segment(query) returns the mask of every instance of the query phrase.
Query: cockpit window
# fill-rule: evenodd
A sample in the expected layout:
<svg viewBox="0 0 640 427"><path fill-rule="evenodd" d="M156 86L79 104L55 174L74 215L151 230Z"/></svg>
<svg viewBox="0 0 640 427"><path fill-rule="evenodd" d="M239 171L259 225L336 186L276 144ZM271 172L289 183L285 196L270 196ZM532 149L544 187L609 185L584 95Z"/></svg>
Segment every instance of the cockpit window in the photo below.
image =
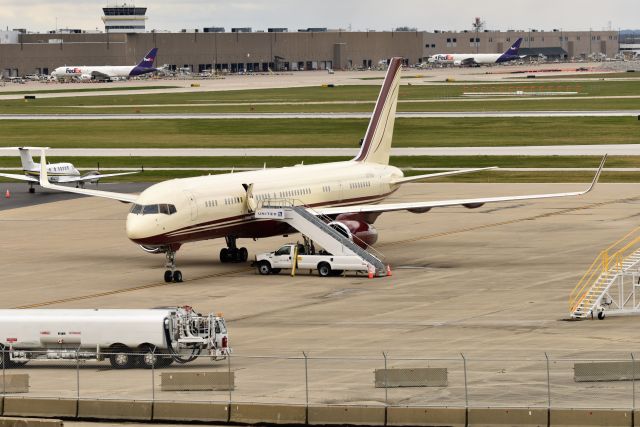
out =
<svg viewBox="0 0 640 427"><path fill-rule="evenodd" d="M142 214L144 215L153 214L157 214L159 211L159 205L148 205L144 206Z"/></svg>
<svg viewBox="0 0 640 427"><path fill-rule="evenodd" d="M175 205L169 204L164 204L142 205L134 204L131 209L130 213L138 215L162 214L167 215L171 215L177 213Z"/></svg>
<svg viewBox="0 0 640 427"><path fill-rule="evenodd" d="M130 213L135 214L140 214L142 210L142 206L137 204L133 204L132 209L131 207Z"/></svg>

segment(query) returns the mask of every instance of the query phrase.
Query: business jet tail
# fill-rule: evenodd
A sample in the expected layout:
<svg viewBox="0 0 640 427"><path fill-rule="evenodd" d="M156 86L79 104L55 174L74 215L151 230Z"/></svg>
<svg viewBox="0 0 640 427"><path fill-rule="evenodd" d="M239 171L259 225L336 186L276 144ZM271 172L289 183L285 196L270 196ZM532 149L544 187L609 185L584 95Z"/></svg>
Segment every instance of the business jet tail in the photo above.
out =
<svg viewBox="0 0 640 427"><path fill-rule="evenodd" d="M370 121L359 153L354 160L369 163L388 164L392 141L400 82L401 67L403 60L401 57L394 57L391 60Z"/></svg>

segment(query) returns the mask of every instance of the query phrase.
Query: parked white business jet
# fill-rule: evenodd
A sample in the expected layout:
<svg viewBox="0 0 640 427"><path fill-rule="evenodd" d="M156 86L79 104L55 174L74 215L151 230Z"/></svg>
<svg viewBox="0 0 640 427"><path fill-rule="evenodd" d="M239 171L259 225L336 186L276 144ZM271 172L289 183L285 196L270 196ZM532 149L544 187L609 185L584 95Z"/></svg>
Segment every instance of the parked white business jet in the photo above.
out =
<svg viewBox="0 0 640 427"><path fill-rule="evenodd" d="M62 184L76 184L77 187L83 188L86 182L96 183L101 179L117 176L133 174L139 172L127 172L108 174L102 174L96 171L91 171L82 176L72 163L54 163L46 165L46 170L49 181ZM0 173L0 177L14 179L28 182L29 186L29 192L34 194L35 190L34 185L40 183L39 176L41 173L41 165L33 161L30 150L36 149L43 149L40 147L12 147L12 149L19 149L22 166L25 175Z"/></svg>
<svg viewBox="0 0 640 427"><path fill-rule="evenodd" d="M157 48L153 48L149 52L138 65L132 66L65 66L56 68L50 75L58 80L80 79L78 80L110 80L118 78L127 78L158 71L153 66L157 52Z"/></svg>
<svg viewBox="0 0 640 427"><path fill-rule="evenodd" d="M520 58L519 53L520 45L523 39L519 37L510 48L503 53L493 54L484 53L444 54L437 54L433 55L428 58L428 63L445 64L460 66L472 66L496 64L515 60Z"/></svg>
<svg viewBox="0 0 640 427"><path fill-rule="evenodd" d="M190 242L224 237L228 247L220 251L221 262L246 261L248 256L247 248L237 248L237 238L259 238L296 232L286 224L276 220L256 219L253 213L258 203L270 199L289 199L296 204L310 207L312 213L329 216L352 236L363 238L369 245L374 243L378 236L373 224L379 215L385 212L404 210L415 213L424 213L435 207L461 205L472 209L487 203L574 196L585 194L593 188L602 170L604 158L590 186L584 191L559 193L384 204L376 204L397 190L402 184L423 179L479 171L475 169L405 177L401 170L388 164L392 140L399 87L402 58L392 58L358 156L349 161L271 169L170 180L153 185L138 195L63 187L48 183L46 168L42 167L41 185L48 188L113 199L133 204L126 221L127 237L148 252L165 253L167 258L166 281L182 281L182 273L175 269L175 254L181 245Z"/></svg>

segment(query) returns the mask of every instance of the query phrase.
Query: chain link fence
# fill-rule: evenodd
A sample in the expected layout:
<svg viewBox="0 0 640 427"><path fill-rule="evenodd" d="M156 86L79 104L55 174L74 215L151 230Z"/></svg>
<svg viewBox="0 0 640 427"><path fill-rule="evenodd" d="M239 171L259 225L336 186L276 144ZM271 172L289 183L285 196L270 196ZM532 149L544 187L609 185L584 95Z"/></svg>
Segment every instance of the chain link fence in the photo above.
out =
<svg viewBox="0 0 640 427"><path fill-rule="evenodd" d="M101 353L98 361L94 353L65 351L65 359L55 358L61 354L56 352L13 352L5 349L0 352L0 395L49 398L98 399L119 399L145 401L164 401L283 404L292 405L345 405L478 408L485 407L568 408L595 408L636 409L636 377L640 376L640 366L632 353L625 357L591 359L556 358L545 355L535 358L471 358L464 355L448 358L403 358L383 353L374 357L317 357L304 353L289 357L234 355L220 360L202 355L187 363L169 362L169 358L148 354L127 353L126 363L122 364L118 354Z"/></svg>

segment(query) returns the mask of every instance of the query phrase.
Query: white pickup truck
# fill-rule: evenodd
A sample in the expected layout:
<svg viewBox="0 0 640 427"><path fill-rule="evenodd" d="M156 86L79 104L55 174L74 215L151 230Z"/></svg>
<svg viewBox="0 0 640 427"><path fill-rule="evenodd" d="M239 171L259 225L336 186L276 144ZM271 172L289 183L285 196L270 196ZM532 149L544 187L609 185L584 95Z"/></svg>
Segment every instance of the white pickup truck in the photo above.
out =
<svg viewBox="0 0 640 427"><path fill-rule="evenodd" d="M332 276L339 276L345 271L359 271L367 273L373 267L357 255L348 255L334 256L330 254L320 252L313 254L309 254L310 251L302 244L289 243L283 246L276 251L272 252L263 253L256 255L255 264L260 274L264 275L281 273L282 269L317 270L319 275L323 277ZM297 259L294 265L294 255Z"/></svg>

